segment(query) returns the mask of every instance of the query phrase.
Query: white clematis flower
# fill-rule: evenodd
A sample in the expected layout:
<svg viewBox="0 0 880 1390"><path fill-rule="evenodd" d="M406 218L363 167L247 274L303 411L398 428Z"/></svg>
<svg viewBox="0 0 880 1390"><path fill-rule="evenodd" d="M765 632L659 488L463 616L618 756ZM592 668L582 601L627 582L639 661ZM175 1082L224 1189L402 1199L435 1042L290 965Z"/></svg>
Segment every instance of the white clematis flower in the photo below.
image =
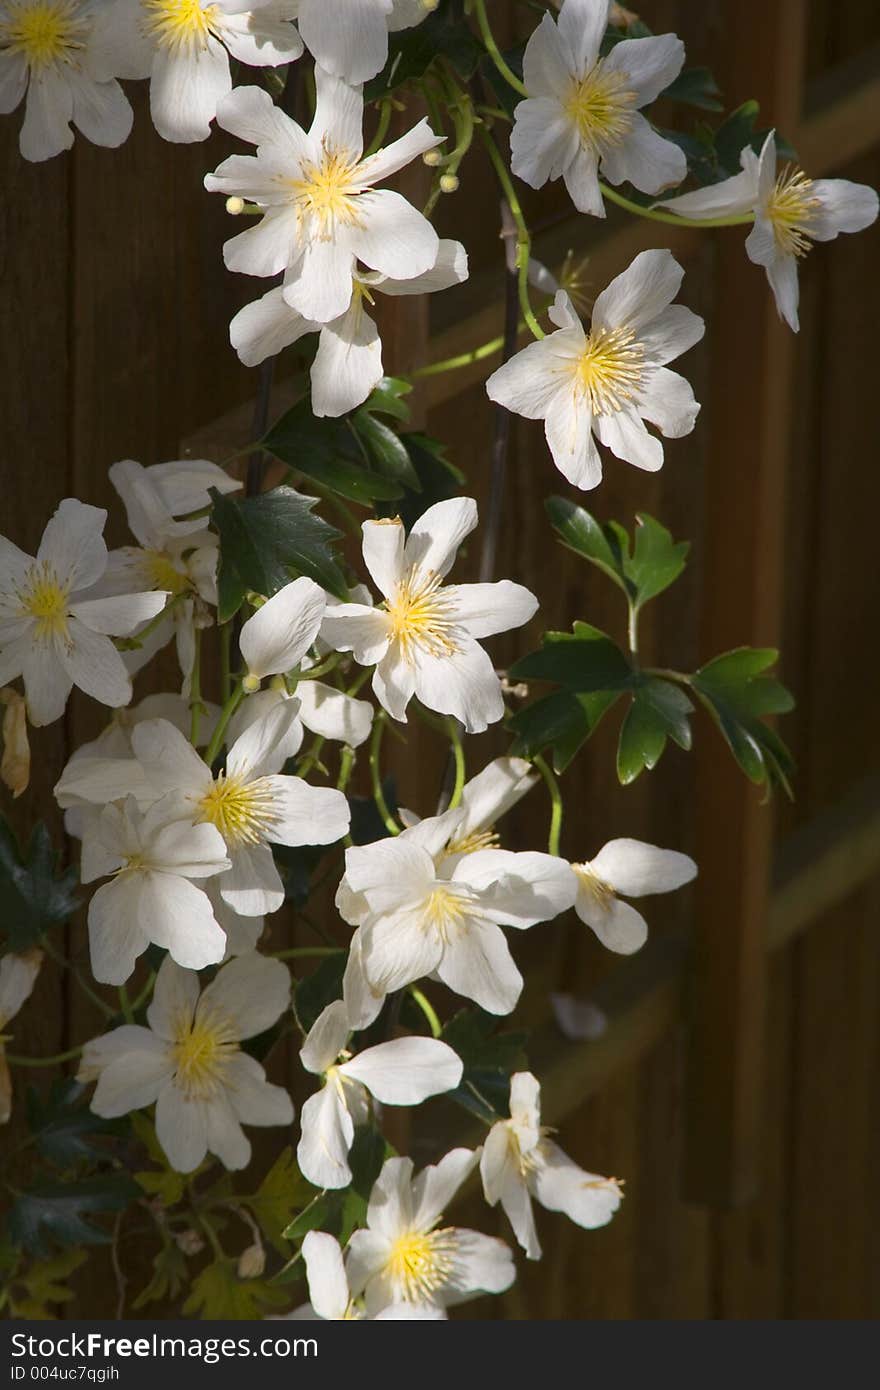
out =
<svg viewBox="0 0 880 1390"><path fill-rule="evenodd" d="M441 863L451 868L449 861L458 856L485 849L498 848L500 841L495 828L497 821L511 809L540 779L530 763L521 758L502 757L494 760L464 785L459 803L461 817L443 851ZM421 823L420 818L401 809L401 818L408 827Z"/></svg>
<svg viewBox="0 0 880 1390"><path fill-rule="evenodd" d="M574 906L576 913L608 949L623 954L630 954L640 949L647 938L647 925L641 914L618 896L634 897L672 891L692 881L697 875L697 865L689 856L632 839L622 838L609 841L592 860L571 865L578 885Z"/></svg>
<svg viewBox="0 0 880 1390"><path fill-rule="evenodd" d="M265 211L261 222L224 244L227 269L267 278L288 270L283 291L285 301L305 319L323 325L344 315L352 300L354 261L393 279L408 279L428 271L436 262L440 242L430 222L398 193L373 187L444 139L433 134L425 120L387 147L363 158L363 98L360 90L316 68L317 107L308 133L277 108L266 92L253 87L238 88L220 104L217 121L229 132L257 146L256 157L232 156L204 179L207 190L247 198Z"/></svg>
<svg viewBox="0 0 880 1390"><path fill-rule="evenodd" d="M626 182L649 194L680 184L687 174L687 160L681 148L658 135L638 109L655 100L678 76L685 59L684 45L674 34L619 41L603 59L599 49L608 22L609 0L565 0L556 21L546 13L526 46L523 59L524 82L530 96L515 107L511 144L511 171L535 189L561 176L578 211L605 217L599 174L614 186Z"/></svg>
<svg viewBox="0 0 880 1390"><path fill-rule="evenodd" d="M309 578L301 577L286 585L266 601L242 626L239 642L240 649L248 671L244 686L252 692L257 689L261 678L296 670L319 634L326 607L326 596L323 590Z"/></svg>
<svg viewBox="0 0 880 1390"><path fill-rule="evenodd" d="M443 1212L479 1160L479 1152L455 1148L436 1165L426 1167L414 1178L411 1158L388 1158L372 1190L367 1213L367 1228L355 1231L350 1240L347 1262L349 1285L355 1295L363 1292L368 1315L397 1303L440 1308L453 1306L482 1293L502 1293L513 1283L515 1272L511 1252L504 1242L468 1229L439 1226Z"/></svg>
<svg viewBox="0 0 880 1390"><path fill-rule="evenodd" d="M242 733L229 749L225 769L217 777L175 727L161 720L140 724L133 732L133 746L155 796L176 790L182 795L188 815L195 821L211 823L223 836L232 866L217 887L223 900L242 916L258 916L278 910L284 900L284 888L269 845L333 844L346 834L350 821L349 805L343 793L331 788L313 787L298 777L279 775L286 758L285 744L297 712L291 701L283 703Z"/></svg>
<svg viewBox="0 0 880 1390"><path fill-rule="evenodd" d="M370 575L385 599L384 607L375 609L358 603L338 604L328 610L321 633L335 650L352 651L357 663L376 666L371 685L380 703L394 719L405 721L407 704L415 694L427 708L458 718L470 733L480 732L504 715L501 684L490 659L477 640L527 623L539 607L532 592L511 581L483 584L443 585L461 543L477 524L477 506L472 498L453 498L426 509L407 537L399 517L363 523L363 556Z"/></svg>
<svg viewBox="0 0 880 1390"><path fill-rule="evenodd" d="M425 820L394 837L346 850L346 869L336 897L336 906L346 921L360 928L355 965L375 999L429 975L496 1016L511 1012L517 1001L523 984L500 926L523 930L572 907L577 886L566 862L544 853L513 853L495 849L449 854L464 816L459 808ZM350 977L347 991L360 1027L368 1005L361 980Z"/></svg>
<svg viewBox="0 0 880 1390"><path fill-rule="evenodd" d="M134 115L114 71L106 71L103 62L96 60L95 0L0 0L0 115L12 112L24 98L27 106L19 140L22 157L30 161L43 161L73 146L74 138L71 124L95 144L117 148L129 137Z"/></svg>
<svg viewBox="0 0 880 1390"><path fill-rule="evenodd" d="M277 1320L368 1320L368 1316L359 1301L354 1299L351 1293L345 1268L343 1253L336 1238L327 1233L314 1230L307 1233L302 1243L301 1252L305 1261L310 1301L288 1314L279 1316ZM408 1303L395 1303L371 1315L373 1320L441 1320L446 1316L442 1309Z"/></svg>
<svg viewBox="0 0 880 1390"><path fill-rule="evenodd" d="M233 740L273 709L285 703L292 703L296 714L290 723L289 738L285 746L285 758L293 757L300 750L305 728L325 739L336 741L354 748L359 746L369 737L374 711L369 702L356 699L333 687L316 680L302 680L296 685L296 695L289 695L274 686L250 696L240 707L230 722L229 735Z"/></svg>
<svg viewBox="0 0 880 1390"><path fill-rule="evenodd" d="M151 942L165 948L180 965L197 970L224 958L225 937L213 914L208 896L192 881L221 873L230 868L222 837L212 824L189 825L181 818L187 807L173 793L159 801L146 813L140 812L133 796L121 805L111 804L86 824L82 848L81 875L82 884L113 875L112 882L99 888L89 903L88 922L92 973L98 982L122 986L130 976L138 958Z"/></svg>
<svg viewBox="0 0 880 1390"><path fill-rule="evenodd" d="M343 315L324 325L307 320L285 301L283 285L272 290L257 301L244 307L230 324L230 340L244 365L255 366L311 332L320 333L317 353L310 369L312 411L318 417L343 415L364 402L383 376L382 349L378 328L364 306L378 293L394 296L422 294L441 290L463 282L468 276L467 254L460 242L441 239L435 263L426 273L399 281L375 272L354 272L351 302Z"/></svg>
<svg viewBox="0 0 880 1390"><path fill-rule="evenodd" d="M388 57L388 33L410 28L421 22L438 4L440 0L353 0L298 0L299 29L309 51L324 69L353 83L363 82L374 76L384 67Z"/></svg>
<svg viewBox="0 0 880 1390"><path fill-rule="evenodd" d="M211 1151L227 1169L243 1169L251 1159L251 1147L241 1124L264 1126L292 1124L294 1109L286 1090L266 1082L264 1068L238 1046L241 1041L258 1035L274 1025L290 1004L289 973L280 961L251 953L226 964L200 995L198 976L166 958L158 972L152 1001L147 1011L148 1028L127 1024L85 1045L77 1079L83 1082L98 1081L90 1108L97 1114L110 1119L156 1102L156 1135L174 1170L191 1173Z"/></svg>
<svg viewBox="0 0 880 1390"><path fill-rule="evenodd" d="M646 429L646 420L668 438L679 438L692 432L700 408L687 381L665 365L693 346L704 335L704 320L682 305L672 304L685 273L668 250L643 251L595 300L589 333L584 329L566 294L558 294L549 315L559 330L523 349L489 377L486 388L490 399L529 419L544 419L547 442L558 470L576 487L587 490L596 487L602 479L602 464L594 436L619 458L649 472L660 469L665 458L662 441Z"/></svg>
<svg viewBox="0 0 880 1390"><path fill-rule="evenodd" d="M161 137L174 143L206 140L220 101L232 91L229 56L246 65L276 67L298 58L303 50L302 40L291 21L296 12L296 0L113 0L100 13L96 22L96 41L108 70L125 78L149 78L152 120Z"/></svg>
<svg viewBox="0 0 880 1390"><path fill-rule="evenodd" d="M107 568L108 552L102 535L107 512L70 498L63 500L45 529L35 560L0 536L0 687L21 674L24 680L30 723L41 727L61 717L73 684L103 704L115 707L129 703L132 693L131 679L110 637L127 635L163 610L166 592L139 592L107 597L92 597Z"/></svg>
<svg viewBox="0 0 880 1390"><path fill-rule="evenodd" d="M815 241L831 241L841 233L855 233L871 225L878 218L878 195L872 188L843 179L811 179L799 169L787 165L778 173L775 132L770 131L758 156L748 145L741 152L742 173L711 186L662 203L665 210L698 220L754 214L754 225L746 240L746 251L751 261L765 268L780 315L795 332L799 330L799 292L797 266Z"/></svg>
<svg viewBox="0 0 880 1390"><path fill-rule="evenodd" d="M10 1119L12 1104L12 1084L5 1052L5 1047L8 1036L5 1032L6 1027L18 1013L31 994L43 961L43 952L37 949L31 949L21 953L8 952L0 958L0 1125L6 1124Z"/></svg>
<svg viewBox="0 0 880 1390"><path fill-rule="evenodd" d="M530 1259L540 1259L542 1252L535 1228L532 1197L549 1211L562 1212L581 1228L593 1229L606 1225L620 1205L622 1194L618 1180L589 1173L579 1167L547 1136L548 1131L540 1126L540 1085L532 1073L516 1073L511 1077L509 1110L510 1118L492 1125L480 1157L480 1171L486 1200L492 1207L500 1203L510 1222L518 1242Z"/></svg>
<svg viewBox="0 0 880 1390"><path fill-rule="evenodd" d="M355 1126L368 1120L370 1095L383 1105L416 1106L428 1098L456 1088L462 1079L462 1061L448 1045L434 1038L416 1037L397 1038L366 1049L354 1056L345 1050L351 1028L345 1004L338 999L323 1010L307 1036L299 1056L306 1071L323 1077L323 1088L304 1103L301 1115L301 1134L296 1157L303 1175L317 1188L334 1189L349 1186L353 1176L347 1159L354 1140Z"/></svg>

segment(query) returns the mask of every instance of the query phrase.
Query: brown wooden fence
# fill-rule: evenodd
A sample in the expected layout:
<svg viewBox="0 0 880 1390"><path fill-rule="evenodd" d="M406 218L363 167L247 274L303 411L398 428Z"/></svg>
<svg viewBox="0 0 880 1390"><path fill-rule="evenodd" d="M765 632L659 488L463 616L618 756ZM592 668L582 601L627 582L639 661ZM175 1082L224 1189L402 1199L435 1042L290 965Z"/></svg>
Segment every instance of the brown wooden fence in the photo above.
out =
<svg viewBox="0 0 880 1390"><path fill-rule="evenodd" d="M529 982L522 1016L535 1030L534 1067L545 1079L549 1117L578 1161L627 1180L624 1208L609 1228L588 1235L552 1217L540 1223L547 1256L502 1301L473 1305L473 1316L600 1318L861 1318L880 1311L878 1200L880 1041L880 745L877 714L877 324L880 320L880 231L817 248L804 262L800 337L779 325L762 275L746 262L741 229L701 233L612 218L604 225L573 216L561 217L537 236L536 254L557 266L568 248L590 256L589 277L598 289L647 245L669 244L687 267L685 298L710 324L686 369L704 406L695 435L670 447L664 472L651 477L617 464L589 503L603 519L646 510L695 543L688 575L645 622L646 653L683 669L736 644L781 645L784 677L799 699L785 730L799 760L796 803L767 806L734 769L713 730L700 726L693 755L670 750L657 770L623 791L614 780L613 729L601 731L566 779L565 851L583 858L611 835L630 834L694 853L702 869L696 890L649 904L653 940L639 957L611 961L575 920L536 930L518 951ZM184 447L221 457L242 442L255 375L239 367L226 342L227 319L254 287L224 274L219 247L229 229L221 201L203 194L200 178L227 150L220 135L207 147L168 147L154 136L139 92L135 135L121 151L98 150L79 139L71 156L33 167L18 158L15 119L0 122L0 263L4 325L3 532L30 547L62 494L108 504L107 465L129 455L148 463L179 456ZM644 0L646 21L684 36L691 60L712 66L731 105L754 94L813 175L840 175L880 185L880 14L874 1ZM515 422L497 570L539 591L545 626L566 627L578 615L614 630L620 615L590 571L552 542L540 501L558 486L538 427ZM401 370L483 343L500 330L501 261L491 183L475 157L445 218L471 251L471 281L386 325L386 365ZM486 499L491 418L478 369L427 379L416 406ZM15 1038L18 1051L54 1053L87 1036L95 1019L47 972ZM22 825L40 814L67 750L96 728L96 711L72 703L66 722L39 735L33 786L14 810ZM608 1022L599 1040L565 1043L548 1017L548 990L563 987L595 1002ZM111 1272L102 1265L72 1311L105 1314L116 1305ZM404 801L417 804L430 753L396 756ZM511 818L518 841L535 843L546 813L538 791ZM493 731L476 741L475 765L504 746ZM546 224L549 203L525 203Z"/></svg>

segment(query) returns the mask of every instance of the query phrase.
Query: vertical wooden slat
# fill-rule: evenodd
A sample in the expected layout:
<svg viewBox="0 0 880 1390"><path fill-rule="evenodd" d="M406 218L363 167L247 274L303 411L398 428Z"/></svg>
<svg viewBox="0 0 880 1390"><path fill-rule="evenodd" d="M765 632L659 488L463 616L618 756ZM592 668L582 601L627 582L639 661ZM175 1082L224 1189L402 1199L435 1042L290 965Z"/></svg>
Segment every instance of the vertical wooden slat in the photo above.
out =
<svg viewBox="0 0 880 1390"><path fill-rule="evenodd" d="M765 982L764 941L773 817L722 747L707 733L697 744L697 859L700 864L689 1064L689 1139L685 1181L690 1198L720 1204L743 1202L755 1191ZM746 260L741 229L719 237L716 303L711 318L715 360L707 421L712 444L706 482L707 529L703 579L703 652L706 657L741 644L775 645L780 635L783 583L784 500L791 411L793 337L778 319L763 273ZM755 94L765 117L784 131L794 129L800 112L805 13L801 0L785 0L769 8L760 0L730 0L719 67L722 87L734 101Z"/></svg>

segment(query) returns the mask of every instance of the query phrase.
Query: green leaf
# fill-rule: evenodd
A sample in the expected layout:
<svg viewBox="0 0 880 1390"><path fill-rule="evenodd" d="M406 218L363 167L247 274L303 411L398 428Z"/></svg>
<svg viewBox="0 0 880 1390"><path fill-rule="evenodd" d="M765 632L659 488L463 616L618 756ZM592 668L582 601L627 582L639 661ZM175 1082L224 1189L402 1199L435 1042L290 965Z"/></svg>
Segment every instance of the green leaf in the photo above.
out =
<svg viewBox="0 0 880 1390"><path fill-rule="evenodd" d="M419 432L404 432L399 437L407 452L410 464L417 478L418 489L406 487L403 496L393 504L378 503L376 509L378 515L399 515L408 531L425 511L439 501L446 500L460 493L466 476L445 457L444 446L438 441Z"/></svg>
<svg viewBox="0 0 880 1390"><path fill-rule="evenodd" d="M436 58L448 61L460 78L466 81L472 77L484 50L461 15L459 6L452 0L442 0L436 9L418 26L389 34L389 57L384 69L364 88L364 100L371 103L406 83L423 76Z"/></svg>
<svg viewBox="0 0 880 1390"><path fill-rule="evenodd" d="M721 92L711 71L705 67L694 67L683 70L675 80L661 94L661 98L675 101L708 111L719 112L724 108L720 98Z"/></svg>
<svg viewBox="0 0 880 1390"><path fill-rule="evenodd" d="M67 1249L48 1259L35 1261L8 1278L7 1289L9 1293L12 1317L43 1320L53 1318L52 1305L69 1302L76 1296L66 1281L88 1258L87 1253L81 1250Z"/></svg>
<svg viewBox="0 0 880 1390"><path fill-rule="evenodd" d="M670 586L682 574L690 546L684 542L674 543L670 534L662 525L645 513L638 514L633 544L625 529L613 521L602 526L583 508L566 498L552 495L545 504L549 519L565 545L597 567L618 585L636 610Z"/></svg>
<svg viewBox="0 0 880 1390"><path fill-rule="evenodd" d="M291 1148L285 1147L264 1178L256 1193L241 1200L248 1206L266 1238L283 1257L288 1253L283 1237L285 1229L290 1225L295 1212L301 1209L309 1199L313 1189L301 1175Z"/></svg>
<svg viewBox="0 0 880 1390"><path fill-rule="evenodd" d="M118 1125L101 1118L90 1111L86 1097L88 1088L70 1079L61 1079L53 1082L47 1100L43 1101L36 1089L30 1088L27 1095L27 1110L30 1130L39 1152L53 1163L62 1168L72 1167L83 1159L93 1159L101 1147L101 1140L118 1132Z"/></svg>
<svg viewBox="0 0 880 1390"><path fill-rule="evenodd" d="M394 1155L394 1150L388 1145L382 1132L371 1123L357 1126L349 1156L349 1163L352 1174L352 1188L364 1201L368 1201L374 1184L380 1173L386 1158Z"/></svg>
<svg viewBox="0 0 880 1390"><path fill-rule="evenodd" d="M187 1272L185 1257L175 1242L171 1240L153 1258L153 1276L131 1305L135 1311L152 1302L164 1299L175 1300L186 1280Z"/></svg>
<svg viewBox="0 0 880 1390"><path fill-rule="evenodd" d="M268 1310L286 1306L288 1298L284 1291L260 1279L239 1279L237 1273L237 1261L233 1259L219 1258L199 1273L193 1282L190 1294L183 1306L184 1315L199 1316L207 1320L260 1320Z"/></svg>
<svg viewBox="0 0 880 1390"><path fill-rule="evenodd" d="M522 658L511 667L509 675L514 681L535 679L556 682L577 693L589 693L601 691L622 691L631 687L637 677L632 665L616 643L603 632L584 622L575 622L572 633L549 631L543 635L541 649Z"/></svg>
<svg viewBox="0 0 880 1390"><path fill-rule="evenodd" d="M509 723L516 737L510 751L515 756L531 757L549 747L554 747L554 766L557 772L564 771L586 740L593 734L601 719L618 698L618 692L601 692L588 695L576 695L566 691L560 691L538 700L516 713Z"/></svg>
<svg viewBox="0 0 880 1390"><path fill-rule="evenodd" d="M670 534L663 526L647 514L638 513L632 555L624 558L626 577L636 590L635 607L639 607L665 590L677 579L684 570L690 546L687 542L674 543Z"/></svg>
<svg viewBox="0 0 880 1390"><path fill-rule="evenodd" d="M339 954L323 959L316 970L297 984L294 996L294 1008L296 1017L304 1032L308 1032L324 1008L330 1003L342 997L342 981L347 957L345 951L340 950Z"/></svg>
<svg viewBox="0 0 880 1390"><path fill-rule="evenodd" d="M794 707L793 695L775 678L765 673L778 660L778 653L772 649L739 648L718 657L705 665L692 677L691 687L711 714L741 768L754 783L782 786L791 796L790 780L795 767L791 754L777 734L762 721L765 716L783 713Z"/></svg>
<svg viewBox="0 0 880 1390"><path fill-rule="evenodd" d="M352 415L352 425L363 445L374 468L380 473L416 491L420 488L418 475L413 467L405 445L397 433L382 421L372 416L364 406Z"/></svg>
<svg viewBox="0 0 880 1390"><path fill-rule="evenodd" d="M45 824L39 823L34 830L26 851L22 853L8 824L0 816L0 927L12 952L22 952L39 943L45 931L52 925L67 921L80 905L74 893L77 877L75 869L71 868L58 875L57 870L58 859Z"/></svg>
<svg viewBox="0 0 880 1390"><path fill-rule="evenodd" d="M373 390L362 408L365 412L389 415L403 422L409 421L410 409L404 398L412 392L412 383L402 378L383 377Z"/></svg>
<svg viewBox="0 0 880 1390"><path fill-rule="evenodd" d="M524 1049L528 1034L521 1032L497 1032L499 1020L478 1008L468 1008L458 1012L444 1026L441 1037L460 1057L464 1066L462 1081L455 1091L447 1093L447 1097L484 1120L508 1113L509 1083L511 1074L527 1065Z"/></svg>
<svg viewBox="0 0 880 1390"><path fill-rule="evenodd" d="M317 499L302 496L291 488L282 486L256 497L237 499L223 496L212 488L213 513L212 518L220 537L220 620L225 621L236 611L246 591L251 590L269 597L298 575L305 575L340 598L347 598L348 592L344 577L331 551L331 546L341 533L312 511Z"/></svg>
<svg viewBox="0 0 880 1390"><path fill-rule="evenodd" d="M625 785L631 782L645 769L653 769L664 751L668 736L686 751L691 747L691 734L689 716L693 709L691 702L678 686L656 677L645 677L633 694L633 701L621 727L618 746L617 767L619 781Z"/></svg>
<svg viewBox="0 0 880 1390"><path fill-rule="evenodd" d="M295 471L313 479L321 485L355 502L369 507L375 499L392 499L402 495L400 484L373 471L368 467L363 448L348 418L318 418L312 414L310 398L305 396L275 424L262 442L264 447Z"/></svg>
<svg viewBox="0 0 880 1390"><path fill-rule="evenodd" d="M52 1242L65 1246L107 1244L110 1240L109 1232L86 1219L98 1214L124 1209L139 1193L137 1185L123 1173L66 1183L44 1183L17 1195L9 1215L9 1233L14 1242L40 1255L48 1254Z"/></svg>
<svg viewBox="0 0 880 1390"><path fill-rule="evenodd" d="M184 1175L173 1171L140 1170L133 1173L133 1177L140 1187L150 1196L158 1197L162 1205L167 1208L175 1206L183 1197L186 1185Z"/></svg>

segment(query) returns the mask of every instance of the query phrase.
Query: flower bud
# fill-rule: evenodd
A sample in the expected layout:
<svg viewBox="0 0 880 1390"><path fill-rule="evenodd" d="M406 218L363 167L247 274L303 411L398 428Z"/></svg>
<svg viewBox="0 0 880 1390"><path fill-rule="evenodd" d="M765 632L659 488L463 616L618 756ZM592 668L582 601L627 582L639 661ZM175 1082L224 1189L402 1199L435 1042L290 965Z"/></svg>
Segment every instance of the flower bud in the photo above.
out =
<svg viewBox="0 0 880 1390"><path fill-rule="evenodd" d="M226 212L234 216L240 215L244 211L245 205L244 199L239 196L230 196L226 202Z"/></svg>
<svg viewBox="0 0 880 1390"><path fill-rule="evenodd" d="M259 690L261 683L260 678L249 673L242 678L242 688L246 694L253 694Z"/></svg>
<svg viewBox="0 0 880 1390"><path fill-rule="evenodd" d="M443 157L438 149L434 148L425 152L422 156L423 163L430 167L437 167L441 162Z"/></svg>
<svg viewBox="0 0 880 1390"><path fill-rule="evenodd" d="M444 173L440 179L440 188L442 192L448 194L453 193L459 189L459 180L456 174L450 173Z"/></svg>
<svg viewBox="0 0 880 1390"><path fill-rule="evenodd" d="M195 1256L203 1250L205 1243L200 1234L192 1228L188 1228L174 1234L174 1239L179 1249L185 1256Z"/></svg>
<svg viewBox="0 0 880 1390"><path fill-rule="evenodd" d="M239 1279L244 1280L260 1278L264 1271L266 1263L265 1250L261 1243L255 1242L240 1254L237 1265L237 1275Z"/></svg>

